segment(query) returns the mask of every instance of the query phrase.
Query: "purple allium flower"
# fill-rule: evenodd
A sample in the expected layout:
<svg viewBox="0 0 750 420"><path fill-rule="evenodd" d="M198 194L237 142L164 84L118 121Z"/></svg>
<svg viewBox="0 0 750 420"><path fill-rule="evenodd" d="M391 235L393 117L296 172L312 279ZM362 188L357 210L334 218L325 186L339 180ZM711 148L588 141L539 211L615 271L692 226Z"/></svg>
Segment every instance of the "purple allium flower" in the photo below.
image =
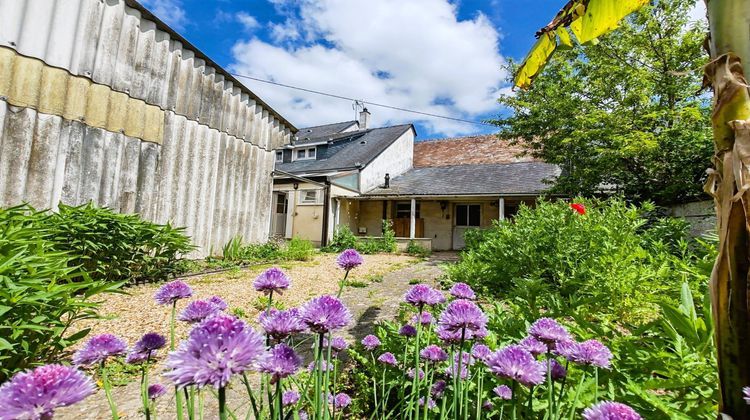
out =
<svg viewBox="0 0 750 420"><path fill-rule="evenodd" d="M440 324L435 331L439 339L447 344L456 344L460 343L462 331L452 331ZM464 331L464 339L471 335L471 332Z"/></svg>
<svg viewBox="0 0 750 420"><path fill-rule="evenodd" d="M313 333L326 333L333 330L341 328L347 325L352 318L349 311L340 300L332 296L325 295L313 299L305 304L300 310L300 318L308 327Z"/></svg>
<svg viewBox="0 0 750 420"><path fill-rule="evenodd" d="M489 400L485 400L483 404L482 403L482 408L487 411L491 411L494 407L494 404Z"/></svg>
<svg viewBox="0 0 750 420"><path fill-rule="evenodd" d="M281 294L286 289L290 286L290 279L280 268L272 267L263 272L254 280L253 285L256 291L264 292L266 294L270 294L274 292Z"/></svg>
<svg viewBox="0 0 750 420"><path fill-rule="evenodd" d="M80 350L73 355L73 363L76 365L89 366L96 363L101 363L105 362L107 358L124 354L127 348L126 343L112 334L102 334L91 338Z"/></svg>
<svg viewBox="0 0 750 420"><path fill-rule="evenodd" d="M555 343L563 341L570 341L571 337L566 328L553 319L549 318L540 318L533 323L529 328L528 333L538 340L546 344L550 350L554 348Z"/></svg>
<svg viewBox="0 0 750 420"><path fill-rule="evenodd" d="M362 339L361 343L365 349L369 350L367 351L372 351L381 345L381 343L377 336L371 335L367 335Z"/></svg>
<svg viewBox="0 0 750 420"><path fill-rule="evenodd" d="M161 305L165 305L172 304L178 300L191 297L192 295L192 289L184 282L180 280L176 280L165 284L155 293L154 298L157 303Z"/></svg>
<svg viewBox="0 0 750 420"><path fill-rule="evenodd" d="M414 324L420 323L424 326L428 326L428 325L432 324L433 320L434 320L432 314L429 312L425 311L421 313L421 317L419 314L415 315L411 318L411 322Z"/></svg>
<svg viewBox="0 0 750 420"><path fill-rule="evenodd" d="M458 299L463 299L472 300L476 299L476 295L469 285L465 283L460 282L453 285L449 292L452 296Z"/></svg>
<svg viewBox="0 0 750 420"><path fill-rule="evenodd" d="M196 323L201 321L211 315L220 311L219 307L207 300L195 300L188 304L178 317L179 320L191 323Z"/></svg>
<svg viewBox="0 0 750 420"><path fill-rule="evenodd" d="M444 394L447 385L446 381L442 380L437 380L433 385L431 389L431 394L436 398L441 398Z"/></svg>
<svg viewBox="0 0 750 420"><path fill-rule="evenodd" d="M211 385L216 388L225 387L233 374L241 373L251 368L264 353L265 348L263 337L244 322L230 315L222 313L218 313L198 324L190 331L188 339L182 342L177 350L170 353L166 362L166 367L171 370L163 375L169 378L180 388L191 384L200 387Z"/></svg>
<svg viewBox="0 0 750 420"><path fill-rule="evenodd" d="M545 366L543 363L536 361L532 354L518 345L510 345L491 354L486 360L486 364L491 372L501 377L515 380L524 385L531 386L541 384L544 380L546 372Z"/></svg>
<svg viewBox="0 0 750 420"><path fill-rule="evenodd" d="M494 388L493 391L498 397L504 400L508 400L512 399L512 392L511 388L506 385L501 385Z"/></svg>
<svg viewBox="0 0 750 420"><path fill-rule="evenodd" d="M293 349L285 344L281 343L276 345L271 349L269 354L260 359L259 368L260 371L271 375L271 382L274 383L280 379L295 374L302 362L301 358L297 355Z"/></svg>
<svg viewBox="0 0 750 420"><path fill-rule="evenodd" d="M438 346L433 344L428 346L421 350L420 355L421 358L429 361L434 363L444 361L448 359L448 355L443 349Z"/></svg>
<svg viewBox="0 0 750 420"><path fill-rule="evenodd" d="M537 356L547 353L548 349L547 345L542 342L538 340L533 336L527 336L518 343L519 347L520 346L532 354L532 355Z"/></svg>
<svg viewBox="0 0 750 420"><path fill-rule="evenodd" d="M553 380L557 381L561 380L566 377L567 373L566 368L561 365L556 359L551 359L547 362L550 363L551 369L551 376Z"/></svg>
<svg viewBox="0 0 750 420"><path fill-rule="evenodd" d="M479 360L485 360L487 356L488 357L491 352L491 350L486 345L480 344L474 344L471 351L471 355L475 358Z"/></svg>
<svg viewBox="0 0 750 420"><path fill-rule="evenodd" d="M130 364L140 364L146 362L149 358L149 353L138 353L130 351L126 356L125 359L125 363Z"/></svg>
<svg viewBox="0 0 750 420"><path fill-rule="evenodd" d="M397 361L395 357L392 353L388 352L387 352L380 355L377 360L382 363L388 365L395 366L397 365Z"/></svg>
<svg viewBox="0 0 750 420"><path fill-rule="evenodd" d="M589 340L573 345L570 360L579 364L585 365L589 365L601 368L609 369L611 366L611 360L613 356L610 350L600 342L597 340Z"/></svg>
<svg viewBox="0 0 750 420"><path fill-rule="evenodd" d="M415 374L415 370L414 368L410 368L407 372L407 377L408 375L409 379L414 379ZM419 380L425 379L424 378L424 371L420 368L418 372L419 374Z"/></svg>
<svg viewBox="0 0 750 420"><path fill-rule="evenodd" d="M166 338L163 336L155 332L150 332L143 335L135 344L133 348L133 352L143 352L154 351L163 348L166 344Z"/></svg>
<svg viewBox="0 0 750 420"><path fill-rule="evenodd" d="M305 331L306 327L299 316L299 310L295 308L288 310L282 311L272 308L268 311L261 312L259 316L259 322L268 335L277 340L282 340L293 334L299 333Z"/></svg>
<svg viewBox="0 0 750 420"><path fill-rule="evenodd" d="M750 405L750 387L743 387L742 392L743 390L743 399L745 400L746 404Z"/></svg>
<svg viewBox="0 0 750 420"><path fill-rule="evenodd" d="M442 293L425 284L417 284L407 291L404 297L406 302L414 306L421 307L425 305L432 306L445 301L445 299Z"/></svg>
<svg viewBox="0 0 750 420"><path fill-rule="evenodd" d="M437 406L435 402L432 398L428 398L427 403L427 408L431 410L436 408ZM418 401L419 406L424 406L424 397L420 397Z"/></svg>
<svg viewBox="0 0 750 420"><path fill-rule="evenodd" d="M582 415L585 420L641 420L642 418L637 412L627 405L620 403L608 401L604 401L585 409Z"/></svg>
<svg viewBox="0 0 750 420"><path fill-rule="evenodd" d="M346 350L348 348L348 344L343 337L338 336L332 338L330 343L332 351L336 353ZM327 336L324 340L324 347L328 347L328 341Z"/></svg>
<svg viewBox="0 0 750 420"><path fill-rule="evenodd" d="M452 378L458 370L458 364L456 363L452 363L444 371L447 376ZM464 379L468 378L468 368L466 365L462 364L460 374L460 379Z"/></svg>
<svg viewBox="0 0 750 420"><path fill-rule="evenodd" d="M56 408L68 406L79 402L95 392L94 382L87 376L75 368L61 365L52 364L38 367L32 370L17 373L11 379L0 386L0 419L51 419Z"/></svg>
<svg viewBox="0 0 750 420"><path fill-rule="evenodd" d="M572 360L572 355L576 348L578 343L574 341L570 340L568 341L562 341L555 343L554 348L552 351L553 354L563 357L569 360Z"/></svg>
<svg viewBox="0 0 750 420"><path fill-rule="evenodd" d="M325 360L321 360L321 371L325 372L326 371L333 371L334 367L334 363L328 364ZM307 371L311 372L315 371L316 367L316 363L315 361L308 363Z"/></svg>
<svg viewBox="0 0 750 420"><path fill-rule="evenodd" d="M344 408L351 404L351 397L345 393L340 393L335 396L329 395L329 403L332 403L336 409Z"/></svg>
<svg viewBox="0 0 750 420"><path fill-rule="evenodd" d="M463 299L459 299L450 303L447 307L441 314L438 323L443 327L449 331L460 331L464 330L473 332L485 328L487 323L487 317L475 303L469 300Z"/></svg>
<svg viewBox="0 0 750 420"><path fill-rule="evenodd" d="M296 404L300 399L300 395L299 392L295 391L285 391L282 395L282 402L283 406L288 406Z"/></svg>
<svg viewBox="0 0 750 420"><path fill-rule="evenodd" d="M220 297L218 296L213 296L208 299L208 301L212 303L222 311L226 310L228 307L227 303Z"/></svg>
<svg viewBox="0 0 750 420"><path fill-rule="evenodd" d="M359 266L364 262L363 258L356 250L352 249L346 249L338 256L336 261L339 266L340 267L345 270L348 271Z"/></svg>
<svg viewBox="0 0 750 420"><path fill-rule="evenodd" d="M417 332L415 327L411 325L407 324L404 324L399 330L399 335L406 337L412 337L416 336Z"/></svg>
<svg viewBox="0 0 750 420"><path fill-rule="evenodd" d="M297 413L298 415L300 420L308 420L308 415L306 411L301 410Z"/></svg>
<svg viewBox="0 0 750 420"><path fill-rule="evenodd" d="M167 391L165 387L161 384L157 383L149 386L147 390L148 396L149 399L154 400L159 397L164 395Z"/></svg>
<svg viewBox="0 0 750 420"><path fill-rule="evenodd" d="M454 354L453 359L454 363L458 363L459 358L461 358L461 361L462 365L467 366L471 366L475 364L475 361L471 354L472 353L467 352L463 352Z"/></svg>

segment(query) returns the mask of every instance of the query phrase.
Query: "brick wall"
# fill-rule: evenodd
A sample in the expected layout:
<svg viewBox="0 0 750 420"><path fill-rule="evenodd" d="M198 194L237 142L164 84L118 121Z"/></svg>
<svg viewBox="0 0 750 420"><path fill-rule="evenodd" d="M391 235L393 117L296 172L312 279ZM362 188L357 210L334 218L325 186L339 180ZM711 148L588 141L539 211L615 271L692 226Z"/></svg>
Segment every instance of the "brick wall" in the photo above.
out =
<svg viewBox="0 0 750 420"><path fill-rule="evenodd" d="M507 141L499 139L496 135L482 135L455 138L417 141L414 145L414 167L426 167L449 166L463 164L479 164L525 162L534 161L533 157L526 155L522 155L524 149L520 146L510 146Z"/></svg>

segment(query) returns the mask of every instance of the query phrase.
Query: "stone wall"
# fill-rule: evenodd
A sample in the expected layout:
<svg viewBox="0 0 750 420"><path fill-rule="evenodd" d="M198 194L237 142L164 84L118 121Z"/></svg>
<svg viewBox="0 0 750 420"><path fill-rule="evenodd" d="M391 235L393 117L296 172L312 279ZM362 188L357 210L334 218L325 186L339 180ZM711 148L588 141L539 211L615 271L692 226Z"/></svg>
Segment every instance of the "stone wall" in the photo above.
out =
<svg viewBox="0 0 750 420"><path fill-rule="evenodd" d="M714 203L711 199L706 201L694 202L685 204L675 205L670 207L670 215L677 217L684 218L691 226L691 235L695 237L699 237L709 232L716 232L716 216L714 207Z"/></svg>

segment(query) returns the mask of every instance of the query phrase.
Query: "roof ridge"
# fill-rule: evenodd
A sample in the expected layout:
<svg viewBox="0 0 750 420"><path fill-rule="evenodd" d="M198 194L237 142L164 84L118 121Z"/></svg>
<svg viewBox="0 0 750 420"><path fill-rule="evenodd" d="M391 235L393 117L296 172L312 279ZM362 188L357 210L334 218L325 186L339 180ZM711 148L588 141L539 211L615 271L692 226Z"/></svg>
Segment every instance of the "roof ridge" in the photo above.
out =
<svg viewBox="0 0 750 420"><path fill-rule="evenodd" d="M507 140L501 138L496 134L482 134L466 136L458 137L440 138L426 139L422 139L418 142L420 143L433 142L452 141L472 139L486 137L493 137L499 140Z"/></svg>

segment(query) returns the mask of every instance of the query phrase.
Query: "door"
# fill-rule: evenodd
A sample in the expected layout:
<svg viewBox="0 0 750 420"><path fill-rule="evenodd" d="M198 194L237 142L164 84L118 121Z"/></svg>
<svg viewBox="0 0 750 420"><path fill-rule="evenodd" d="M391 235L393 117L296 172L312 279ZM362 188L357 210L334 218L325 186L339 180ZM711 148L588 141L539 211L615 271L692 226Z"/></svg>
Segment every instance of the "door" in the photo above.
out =
<svg viewBox="0 0 750 420"><path fill-rule="evenodd" d="M481 204L456 204L454 212L453 246L453 249L463 249L465 246L464 234L469 229L481 227Z"/></svg>
<svg viewBox="0 0 750 420"><path fill-rule="evenodd" d="M288 206L287 193L274 193L274 210L272 224L272 235L276 237L285 237L286 233L286 225Z"/></svg>

